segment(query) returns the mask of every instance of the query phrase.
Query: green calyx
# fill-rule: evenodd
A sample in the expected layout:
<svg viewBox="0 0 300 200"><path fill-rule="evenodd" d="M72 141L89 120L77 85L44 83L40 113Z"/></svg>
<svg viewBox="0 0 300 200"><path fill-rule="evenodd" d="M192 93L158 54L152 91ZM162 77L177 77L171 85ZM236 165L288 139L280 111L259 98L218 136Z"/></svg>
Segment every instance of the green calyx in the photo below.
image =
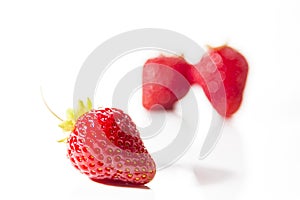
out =
<svg viewBox="0 0 300 200"><path fill-rule="evenodd" d="M62 121L59 125L60 128L65 132L69 132L73 131L75 124L78 118L84 114L92 110L92 103L90 99L88 98L87 97L87 101L85 105L84 102L80 100L79 100L77 109L68 109L66 113L66 120ZM65 141L69 138L68 137L60 140L58 141L60 142L67 142Z"/></svg>

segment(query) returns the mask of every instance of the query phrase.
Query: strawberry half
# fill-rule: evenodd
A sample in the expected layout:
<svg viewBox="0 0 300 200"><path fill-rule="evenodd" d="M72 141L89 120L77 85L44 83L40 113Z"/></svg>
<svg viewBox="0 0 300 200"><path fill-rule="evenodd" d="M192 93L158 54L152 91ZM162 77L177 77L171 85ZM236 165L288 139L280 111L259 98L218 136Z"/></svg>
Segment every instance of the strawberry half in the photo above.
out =
<svg viewBox="0 0 300 200"><path fill-rule="evenodd" d="M190 86L188 79L188 73L192 67L192 65L188 64L183 57L175 56L168 57L166 56L159 56L159 57L148 59L144 65L143 70L143 95L142 99L143 105L147 110L153 109L155 110L163 108L167 110L173 109L175 103L184 96L186 95L189 90Z"/></svg>
<svg viewBox="0 0 300 200"><path fill-rule="evenodd" d="M147 183L154 178L156 171L156 167L154 162L141 140L139 132L129 116L119 109L113 108L106 108L92 109L91 101L89 99L86 106L81 100L79 103L79 109L75 111L69 109L67 112L67 120L61 123L60 126L65 132L70 132L70 136L60 141L67 141L68 151L68 157L75 168L93 180L99 182L112 181L116 184L125 183L125 184L142 185Z"/></svg>
<svg viewBox="0 0 300 200"><path fill-rule="evenodd" d="M215 48L209 47L208 51L202 58L199 63L195 65L195 68L192 68L190 72L190 80L189 80L191 84L198 84L202 86L206 95L211 102L214 108L223 116L229 117L233 115L239 108L241 104L243 97L243 92L245 87L248 71L248 64L244 56L236 50L231 47L225 45L220 47ZM223 86L224 90L221 90Z"/></svg>

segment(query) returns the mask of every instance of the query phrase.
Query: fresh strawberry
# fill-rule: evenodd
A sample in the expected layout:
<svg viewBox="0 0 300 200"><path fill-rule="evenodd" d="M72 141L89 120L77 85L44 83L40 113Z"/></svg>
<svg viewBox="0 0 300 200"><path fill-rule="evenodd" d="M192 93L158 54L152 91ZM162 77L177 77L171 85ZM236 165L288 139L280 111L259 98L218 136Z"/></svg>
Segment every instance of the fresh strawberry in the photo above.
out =
<svg viewBox="0 0 300 200"><path fill-rule="evenodd" d="M187 79L188 73L192 65L188 64L183 57L174 56L170 57L164 56L161 56L147 60L144 65L143 72L143 89L142 87L143 95L142 99L143 101L143 105L147 110L154 109L159 109L163 108L168 110L173 109L175 103L189 92L190 85Z"/></svg>
<svg viewBox="0 0 300 200"><path fill-rule="evenodd" d="M156 172L156 167L154 162L144 145L140 137L139 132L129 116L119 109L113 108L105 108L93 109L89 99L86 106L81 100L79 103L79 109L75 111L71 110L67 110L67 120L61 123L60 126L64 131L70 132L70 135L61 141L67 141L68 151L68 156L74 167L78 169L81 173L85 174L91 179L98 182L112 181L116 184L123 183L127 184L142 185L147 183L152 180Z"/></svg>
<svg viewBox="0 0 300 200"><path fill-rule="evenodd" d="M236 50L231 47L224 45L224 46L213 48L210 47L208 51L202 58L199 63L194 66L196 67L191 69L190 82L192 84L196 83L202 86L206 95L211 102L214 108L223 116L229 117L233 115L239 108L241 104L243 96L243 92L245 87L248 71L248 64L244 56Z"/></svg>

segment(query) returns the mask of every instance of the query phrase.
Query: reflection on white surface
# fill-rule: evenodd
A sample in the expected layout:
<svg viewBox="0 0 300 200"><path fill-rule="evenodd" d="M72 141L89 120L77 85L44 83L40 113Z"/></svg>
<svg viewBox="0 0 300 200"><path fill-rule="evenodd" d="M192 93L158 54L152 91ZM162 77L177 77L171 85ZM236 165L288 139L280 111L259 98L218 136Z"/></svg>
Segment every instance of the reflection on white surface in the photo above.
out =
<svg viewBox="0 0 300 200"><path fill-rule="evenodd" d="M203 194L205 198L211 200L228 199L232 200L239 199L239 194L243 187L245 171L244 162L245 157L243 148L242 139L240 134L234 127L230 127L230 122L228 122L224 128L223 134L219 142L211 156L194 166L194 173L197 181L199 185L203 190Z"/></svg>
<svg viewBox="0 0 300 200"><path fill-rule="evenodd" d="M95 183L88 180L87 181L77 185L74 189L70 194L70 199L76 200L89 199L98 199L100 200L105 198L110 199L123 199L142 200L140 199L146 200L150 200L154 199L154 193L152 189L151 188L147 189L134 188L122 187L111 186L100 184Z"/></svg>
<svg viewBox="0 0 300 200"><path fill-rule="evenodd" d="M226 181L231 179L235 176L234 172L227 170L215 168L203 167L199 166L195 166L194 169L195 176L198 182L201 186L211 185L212 184L219 184Z"/></svg>

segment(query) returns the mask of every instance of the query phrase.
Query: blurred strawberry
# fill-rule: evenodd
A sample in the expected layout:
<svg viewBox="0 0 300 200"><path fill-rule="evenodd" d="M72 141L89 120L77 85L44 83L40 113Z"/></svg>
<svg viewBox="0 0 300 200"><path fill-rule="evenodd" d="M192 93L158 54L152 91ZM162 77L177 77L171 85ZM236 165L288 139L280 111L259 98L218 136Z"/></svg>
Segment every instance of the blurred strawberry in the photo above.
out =
<svg viewBox="0 0 300 200"><path fill-rule="evenodd" d="M163 108L167 110L173 109L175 103L184 96L186 95L189 90L190 86L188 80L188 73L192 65L188 64L183 57L175 56L168 57L166 56L161 56L149 59L148 59L144 65L143 72L143 105L147 110L154 109L161 109Z"/></svg>
<svg viewBox="0 0 300 200"><path fill-rule="evenodd" d="M236 50L231 47L225 45L223 46L214 48L210 47L208 51L202 58L199 63L195 65L195 68L192 68L190 72L190 78L189 80L191 84L198 84L202 86L206 95L211 102L214 108L223 116L229 117L233 115L239 108L241 104L243 98L243 94L246 82L248 71L248 64L244 56Z"/></svg>

